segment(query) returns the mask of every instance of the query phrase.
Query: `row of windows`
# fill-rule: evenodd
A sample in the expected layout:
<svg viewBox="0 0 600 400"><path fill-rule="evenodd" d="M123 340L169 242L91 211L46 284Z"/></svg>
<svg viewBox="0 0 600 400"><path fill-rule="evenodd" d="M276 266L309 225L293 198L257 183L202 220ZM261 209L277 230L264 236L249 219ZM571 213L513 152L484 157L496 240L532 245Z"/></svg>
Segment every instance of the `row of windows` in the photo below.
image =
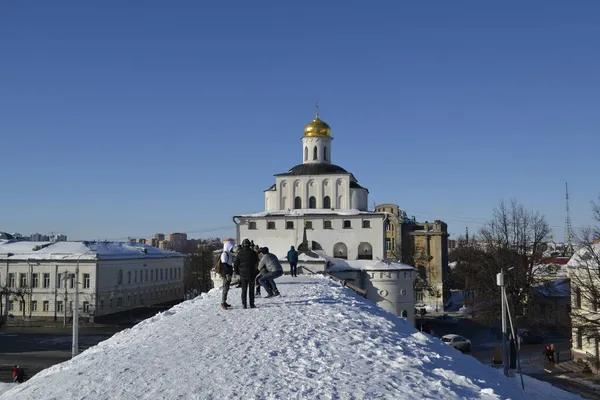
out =
<svg viewBox="0 0 600 400"><path fill-rule="evenodd" d="M323 229L333 229L332 220L323 220ZM344 229L352 229L352 220L344 220L342 225ZM275 221L267 221L267 230L275 230L276 228ZM295 229L294 221L285 221L285 229ZM370 220L362 220L362 228L366 229L370 229L371 225ZM253 230L257 229L257 221L250 221L248 224L248 229ZM313 221L305 221L303 226L309 229L313 229Z"/></svg>
<svg viewBox="0 0 600 400"><path fill-rule="evenodd" d="M116 297L115 301L112 297L108 299L107 308L111 310L116 303L116 307L143 305L152 300L160 300L173 297L182 294L182 289L179 287L175 288L157 290L152 290L140 293L135 293L131 295L127 295L125 298L121 296ZM105 303L104 299L100 299L99 306L100 311L103 311L105 307Z"/></svg>
<svg viewBox="0 0 600 400"><path fill-rule="evenodd" d="M313 146L313 160L318 160L318 150L317 146ZM308 147L306 146L305 145L304 152L304 160L308 162L309 152ZM328 159L328 149L325 145L323 152L323 158L326 162Z"/></svg>
<svg viewBox="0 0 600 400"><path fill-rule="evenodd" d="M50 288L51 284L51 273L45 273L41 274L41 283L40 280L40 274L36 273L31 273L31 286L28 285L29 273L19 273L19 287L24 288L36 288L40 287L40 282L42 288ZM70 288L74 288L75 279L74 274L61 274L56 281L56 288L62 288L62 281L70 281ZM16 273L8 273L8 287L12 288L16 287ZM83 274L82 277L83 288L90 288L90 274Z"/></svg>
<svg viewBox="0 0 600 400"><path fill-rule="evenodd" d="M181 288L169 288L171 289L156 290L148 291L144 293L137 293L132 295L128 295L124 298L120 296L116 298L116 307L136 305L144 305L149 300L159 300L175 296L181 294ZM14 301L10 300L8 311L15 311L15 303L18 303L18 311L23 312L26 307L24 301ZM87 301L83 301L81 307L84 313L88 313L92 310L93 312L93 306ZM30 302L31 312L35 312L40 311L37 299ZM50 312L50 301L43 301L41 305L41 311L46 312ZM57 313L64 313L64 305L63 301L56 301L56 309ZM99 300L99 306L100 310L104 310L105 306L104 299ZM110 298L107 305L108 310L113 308L113 298ZM69 311L72 312L73 302L69 301Z"/></svg>
<svg viewBox="0 0 600 400"><path fill-rule="evenodd" d="M167 280L180 279L182 275L181 268L160 268L156 269L127 271L127 284L137 283L154 282ZM119 270L117 280L118 285L123 285L123 270Z"/></svg>
<svg viewBox="0 0 600 400"><path fill-rule="evenodd" d="M303 209L302 198L298 196L297 195L294 199L294 209ZM310 196L308 202L308 208L311 209L315 209L317 208L317 204L316 197L312 196ZM323 201L323 209L330 209L331 207L331 198L328 196L324 196Z"/></svg>

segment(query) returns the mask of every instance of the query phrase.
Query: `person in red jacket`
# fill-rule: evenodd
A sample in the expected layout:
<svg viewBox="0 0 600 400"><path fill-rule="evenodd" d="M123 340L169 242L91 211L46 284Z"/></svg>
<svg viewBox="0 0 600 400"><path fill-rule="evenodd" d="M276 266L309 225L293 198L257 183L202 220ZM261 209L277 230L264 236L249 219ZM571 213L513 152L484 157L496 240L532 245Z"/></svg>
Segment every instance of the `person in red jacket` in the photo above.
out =
<svg viewBox="0 0 600 400"><path fill-rule="evenodd" d="M13 382L17 382L19 367L16 365L15 364L12 370L12 376Z"/></svg>

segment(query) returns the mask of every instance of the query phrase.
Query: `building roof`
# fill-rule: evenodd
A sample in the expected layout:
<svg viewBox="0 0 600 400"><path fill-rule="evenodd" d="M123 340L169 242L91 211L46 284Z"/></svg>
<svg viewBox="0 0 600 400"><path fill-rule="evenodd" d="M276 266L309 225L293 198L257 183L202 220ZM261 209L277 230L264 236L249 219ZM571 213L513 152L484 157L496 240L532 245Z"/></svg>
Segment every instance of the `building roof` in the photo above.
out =
<svg viewBox="0 0 600 400"><path fill-rule="evenodd" d="M593 243L590 245L579 248L571 258L567 264L568 267L574 268L582 266L584 267L591 266L597 262L600 258L600 243Z"/></svg>
<svg viewBox="0 0 600 400"><path fill-rule="evenodd" d="M350 173L343 168L334 164L320 163L308 163L304 164L300 164L295 166L285 173L275 174L275 176L294 176L315 175L338 174L348 174Z"/></svg>
<svg viewBox="0 0 600 400"><path fill-rule="evenodd" d="M237 217L247 218L258 217L283 216L297 217L304 216L323 216L327 215L344 216L357 216L362 215L366 216L373 215L387 217L387 213L378 212L362 211L355 209L287 209L285 210L270 211L234 216Z"/></svg>
<svg viewBox="0 0 600 400"><path fill-rule="evenodd" d="M416 269L409 265L386 260L348 260L329 257L325 255L325 257L330 263L327 270L330 271L364 270L372 270L376 271L387 270L396 270L413 271Z"/></svg>
<svg viewBox="0 0 600 400"><path fill-rule="evenodd" d="M167 250L160 249L140 243L74 241L62 242L5 241L0 243L0 259L21 260L102 260L154 258L183 257L183 254Z"/></svg>

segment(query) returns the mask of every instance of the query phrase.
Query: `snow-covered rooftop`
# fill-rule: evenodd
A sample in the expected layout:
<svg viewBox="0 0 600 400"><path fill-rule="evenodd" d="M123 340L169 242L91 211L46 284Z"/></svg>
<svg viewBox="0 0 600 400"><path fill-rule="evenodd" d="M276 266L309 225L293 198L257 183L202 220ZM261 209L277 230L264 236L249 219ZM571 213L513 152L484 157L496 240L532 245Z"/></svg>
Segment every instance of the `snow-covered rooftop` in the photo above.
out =
<svg viewBox="0 0 600 400"><path fill-rule="evenodd" d="M588 246L583 246L579 248L571 258L567 264L568 267L577 267L586 266L590 267L598 260L600 260L600 243L594 243Z"/></svg>
<svg viewBox="0 0 600 400"><path fill-rule="evenodd" d="M21 260L73 260L77 259L86 260L115 259L148 258L183 257L180 253L160 249L140 243L110 242L90 242L80 241L58 242L9 241L0 243L0 259Z"/></svg>
<svg viewBox="0 0 600 400"><path fill-rule="evenodd" d="M285 277L277 280L282 297L271 299L257 299L257 309L242 310L237 301L238 289L231 289L232 310L220 310L220 290L216 289L193 300L187 301L114 336L70 360L46 369L27 381L0 395L0 399L163 399L473 399L574 399L578 397L533 380L526 380L527 392L522 391L518 380L506 378L498 371L417 330L404 319L397 317L324 277Z"/></svg>
<svg viewBox="0 0 600 400"><path fill-rule="evenodd" d="M242 217L246 218L257 217L282 216L299 216L322 215L356 216L357 215L380 215L383 217L387 216L387 213L381 212L361 211L357 209L285 209L287 210L267 211L256 213L240 215L237 217Z"/></svg>
<svg viewBox="0 0 600 400"><path fill-rule="evenodd" d="M334 258L327 258L330 262L328 269L328 271L339 271L356 269L357 270L414 270L414 267L409 265L386 260L349 260Z"/></svg>

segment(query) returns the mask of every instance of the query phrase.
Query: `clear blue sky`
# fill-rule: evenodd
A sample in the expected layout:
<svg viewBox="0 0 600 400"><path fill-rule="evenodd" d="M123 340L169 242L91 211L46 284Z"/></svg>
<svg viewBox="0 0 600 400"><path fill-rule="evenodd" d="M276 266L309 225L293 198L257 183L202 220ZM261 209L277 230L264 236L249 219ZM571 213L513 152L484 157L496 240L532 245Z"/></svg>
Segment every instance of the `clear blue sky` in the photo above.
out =
<svg viewBox="0 0 600 400"><path fill-rule="evenodd" d="M182 230L196 237L233 234L231 215L264 210L263 190L275 182L273 176L301 162L302 127L313 118L317 98L321 105L321 117L332 126L332 161L352 172L370 192L370 202L393 202L421 220L445 219L454 237L467 227L475 232L501 199L515 198L546 215L559 240L564 234L564 181L569 180L573 226L590 224L590 201L599 197L598 152L600 145L600 2L595 0L565 1L381 1L377 2L189 1L54 1L4 1L0 6L0 156L3 168L0 189L0 230L24 233L58 231L74 239L114 239Z"/></svg>

